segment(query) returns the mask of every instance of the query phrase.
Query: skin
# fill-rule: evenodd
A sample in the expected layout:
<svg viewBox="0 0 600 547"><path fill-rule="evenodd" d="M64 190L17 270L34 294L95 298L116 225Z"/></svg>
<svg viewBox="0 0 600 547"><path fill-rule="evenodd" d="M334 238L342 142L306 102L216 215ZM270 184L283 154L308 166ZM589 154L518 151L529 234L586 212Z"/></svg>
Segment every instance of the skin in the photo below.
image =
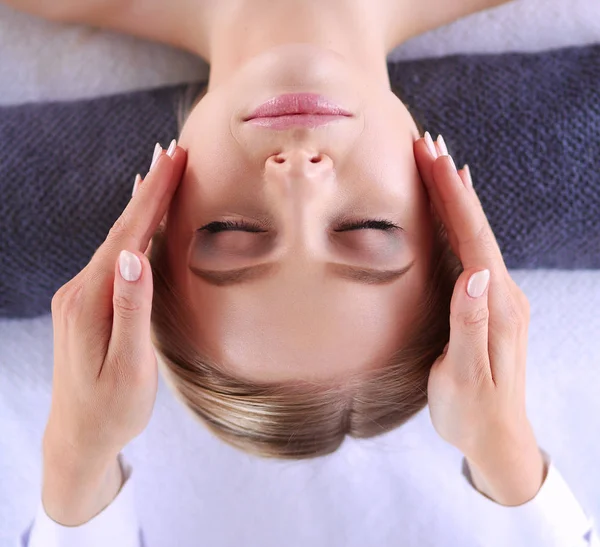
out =
<svg viewBox="0 0 600 547"><path fill-rule="evenodd" d="M335 52L306 44L276 46L264 45L262 53L223 73L192 113L180 137L180 145L189 151L187 169L167 217L167 237L174 282L196 313L192 320L198 346L245 378L267 381L342 379L349 373L379 364L403 342L424 289L432 238L432 222L428 198L417 169L411 147L419 135L411 116L385 83L371 86L363 71ZM313 129L301 127L280 132L246 123L239 119L270 97L289 91L310 91L322 94L354 113L354 117ZM189 267L223 271L265 263L274 262L278 269L269 277L232 286L214 286L194 274ZM383 286L368 285L345 279L332 272L329 263L384 269L402 268L413 262L412 268L402 277ZM260 234L240 231L194 235L199 228L215 221L235 220L259 224L261 216L273 217L273 225ZM373 229L334 232L340 224L331 219L344 215L353 220L384 219L405 229L389 232Z"/></svg>
<svg viewBox="0 0 600 547"><path fill-rule="evenodd" d="M252 378L328 378L369 366L402 340L428 267L424 259L431 243L429 198L449 232L451 245L465 267L453 293L449 349L434 363L428 385L431 419L439 435L466 455L477 488L503 505L519 505L535 497L545 477L544 465L525 411L525 368L529 309L527 300L510 278L480 204L464 170L457 172L450 158L432 156L403 105L390 92L385 69L385 53L409 37L500 2L410 2L336 2L328 3L283 1L274 4L179 1L158 15L150 0L123 3L98 0L86 3L65 1L50 8L29 0L16 6L57 20L89 23L167 42L193 51L211 62L210 92L189 117L173 160L162 156L88 266L54 297L55 365L52 406L44 438L44 506L51 519L75 527L96 515L115 498L123 479L115 456L147 425L156 393L156 362L150 339L152 278L145 252L152 233L166 214L170 253L178 285L211 323L204 326L199 313L192 322L202 343L217 340L209 349L238 372ZM255 220L266 213L273 217L274 244L267 257L280 263L276 277L232 287L208 287L189 273L189 263L220 270L268 258L248 251L255 234L227 234L216 251L192 254L189 249L193 232L202 225L227 218ZM353 112L353 119L312 131L269 132L242 126L238 118L266 99L288 90L321 92ZM413 270L387 286L363 286L331 276L323 264L328 261L396 268L414 261ZM404 227L402 241L391 242L381 232L342 235L341 245L330 245L331 218L340 214L384 217ZM140 280L126 282L115 265L120 248L133 251L143 264ZM490 286L479 299L466 296L467 279L483 267L492 271ZM184 177L185 148L189 150Z"/></svg>
<svg viewBox="0 0 600 547"><path fill-rule="evenodd" d="M457 2L384 0L375 3L364 0L302 1L295 0L223 2L180 0L165 5L157 0L64 2L45 7L46 15L63 21L86 22L123 31L184 48L204 58L211 66L208 92L187 119L179 144L189 152L187 170L166 218L170 261L175 285L191 305L192 340L200 349L240 377L265 382L302 380L342 382L353 373L378 366L405 341L425 289L433 232L429 201L414 160L412 145L420 134L405 105L391 92L385 55L409 37L502 2L486 0L464 0ZM275 131L243 122L242 118L271 97L290 92L318 92L351 112L354 117L322 127ZM222 271L272 262L278 267L272 276L234 286L213 286L192 273L190 267ZM414 263L408 274L385 285L365 285L332 273L329 263L395 270ZM258 214L273 219L267 234L232 231L211 236L204 230L201 246L194 237L198 229L212 222L230 220L256 223ZM403 228L388 232L372 229L337 232L335 218L343 215L353 220L384 219Z"/></svg>
<svg viewBox="0 0 600 547"><path fill-rule="evenodd" d="M185 152L178 147L172 160L162 156L86 268L57 292L52 303L55 343L54 384L51 410L44 437L44 477L42 499L47 514L59 523L75 527L94 517L115 498L123 481L116 455L147 426L156 394L157 365L150 334L152 276L147 257L143 254L175 191L185 163ZM465 454L476 488L493 500L508 506L523 504L535 496L546 477L546 469L525 411L525 373L529 311L527 299L510 277L480 203L464 170L457 172L450 156L434 157L422 138L415 143L415 157L437 212L449 232L451 244L466 268L457 281L451 304L449 346L432 367L428 387L431 422L440 436ZM141 260L140 276L137 280L124 280L115 262L120 249L130 250ZM493 272L488 286L478 298L467 294L468 279L484 267Z"/></svg>
<svg viewBox="0 0 600 547"><path fill-rule="evenodd" d="M378 365L403 343L424 289L432 240L432 222L428 198L415 164L411 146L420 134L407 110L390 89L385 61L387 50L384 38L392 31L383 5L369 12L361 2L319 4L319 17L314 17L316 3L279 2L266 8L244 2L226 15L217 16L209 34L210 90L191 113L182 133L179 144L189 151L187 169L167 218L169 256L175 284L193 308L193 337L200 348L239 376L258 381L329 380L343 381L348 374ZM326 126L275 131L241 121L267 99L288 92L312 92L322 94L352 113L353 117ZM191 272L190 267L223 271L255 265L272 261L277 267L273 275L233 286L213 286ZM367 285L341 278L330 270L329 263L394 270L415 263L406 275L383 286ZM233 220L256 223L262 215L274 219L261 235L237 230L194 238L196 230L215 221ZM334 218L343 215L355 220L384 219L404 228L393 233L372 229L337 232ZM201 51L204 38L200 36L194 50Z"/></svg>

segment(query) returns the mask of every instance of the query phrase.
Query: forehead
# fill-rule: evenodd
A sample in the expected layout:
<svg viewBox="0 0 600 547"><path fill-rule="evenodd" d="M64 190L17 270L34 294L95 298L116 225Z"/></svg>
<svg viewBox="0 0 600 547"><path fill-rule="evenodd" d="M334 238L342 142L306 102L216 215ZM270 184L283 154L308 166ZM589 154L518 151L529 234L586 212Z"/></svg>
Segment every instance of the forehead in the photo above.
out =
<svg viewBox="0 0 600 547"><path fill-rule="evenodd" d="M197 312L192 320L197 344L212 357L234 373L250 380L283 381L296 379L315 380L334 378L379 365L406 342L406 334L415 320L419 301L425 289L425 271L420 260L406 276L389 286L362 286L339 280L325 280L316 273L297 272L248 286L222 288L197 285L189 288L190 303Z"/></svg>

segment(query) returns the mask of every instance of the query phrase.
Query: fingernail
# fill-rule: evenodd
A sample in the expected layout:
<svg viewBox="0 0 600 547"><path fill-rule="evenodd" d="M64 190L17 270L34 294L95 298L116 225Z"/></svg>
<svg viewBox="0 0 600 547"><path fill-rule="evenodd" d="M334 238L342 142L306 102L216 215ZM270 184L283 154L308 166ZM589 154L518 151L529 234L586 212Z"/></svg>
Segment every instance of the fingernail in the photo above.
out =
<svg viewBox="0 0 600 547"><path fill-rule="evenodd" d="M475 298L481 297L484 293L488 285L490 277L490 271L487 269L477 272L471 276L468 282L467 288L467 292L470 297Z"/></svg>
<svg viewBox="0 0 600 547"><path fill-rule="evenodd" d="M152 170L162 153L162 148L159 143L156 143L150 168L150 172Z"/></svg>
<svg viewBox="0 0 600 547"><path fill-rule="evenodd" d="M425 142L430 152L434 159L438 157L436 148L432 138L429 132L427 131L426 130L424 137Z"/></svg>
<svg viewBox="0 0 600 547"><path fill-rule="evenodd" d="M141 182L142 178L140 174L137 174L135 178L135 180L132 191L132 198L134 195L135 194L140 182Z"/></svg>
<svg viewBox="0 0 600 547"><path fill-rule="evenodd" d="M172 158L173 158L177 146L177 142L176 139L173 139L170 144L167 151L167 155Z"/></svg>
<svg viewBox="0 0 600 547"><path fill-rule="evenodd" d="M452 157L453 156L448 155L446 156L450 161L452 167L455 172L457 173L457 169L454 161Z"/></svg>
<svg viewBox="0 0 600 547"><path fill-rule="evenodd" d="M443 137L440 133L437 139L437 143L440 149L441 153L442 156L447 155L449 155L447 147Z"/></svg>
<svg viewBox="0 0 600 547"><path fill-rule="evenodd" d="M142 270L141 262L136 255L126 250L121 250L119 257L119 267L120 273L124 280L131 282L136 281L140 278Z"/></svg>
<svg viewBox="0 0 600 547"><path fill-rule="evenodd" d="M473 188L473 183L471 173L468 164L464 164L466 165L463 167L466 177L467 181L466 182L466 187L469 188Z"/></svg>

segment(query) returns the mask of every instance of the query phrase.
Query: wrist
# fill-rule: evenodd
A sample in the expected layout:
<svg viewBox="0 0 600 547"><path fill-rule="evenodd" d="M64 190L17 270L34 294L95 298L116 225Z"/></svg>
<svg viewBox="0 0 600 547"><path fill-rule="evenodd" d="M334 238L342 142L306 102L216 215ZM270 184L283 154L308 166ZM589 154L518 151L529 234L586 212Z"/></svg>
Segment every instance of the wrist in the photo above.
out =
<svg viewBox="0 0 600 547"><path fill-rule="evenodd" d="M513 436L505 438L498 438L498 442L494 447L490 446L485 454L478 454L475 458L466 456L473 483L479 491L497 503L508 506L522 505L535 497L543 484L547 474L547 467L532 431L524 436Z"/></svg>
<svg viewBox="0 0 600 547"><path fill-rule="evenodd" d="M44 446L42 501L46 514L57 523L64 526L79 526L89 521L105 509L114 499L120 491L123 481L121 466L116 456L106 459L82 458L64 449L59 453Z"/></svg>

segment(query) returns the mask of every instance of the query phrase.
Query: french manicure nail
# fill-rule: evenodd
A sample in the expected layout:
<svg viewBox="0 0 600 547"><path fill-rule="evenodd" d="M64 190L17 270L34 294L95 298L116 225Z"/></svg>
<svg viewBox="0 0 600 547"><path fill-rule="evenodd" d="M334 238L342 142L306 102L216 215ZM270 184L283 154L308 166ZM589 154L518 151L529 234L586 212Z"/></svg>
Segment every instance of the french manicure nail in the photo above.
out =
<svg viewBox="0 0 600 547"><path fill-rule="evenodd" d="M436 159L438 156L436 148L432 138L429 132L427 131L426 130L424 137L425 142L428 148L434 159Z"/></svg>
<svg viewBox="0 0 600 547"><path fill-rule="evenodd" d="M490 277L490 271L487 269L477 272L471 276L468 282L467 289L467 294L473 298L481 297L484 293L488 285Z"/></svg>
<svg viewBox="0 0 600 547"><path fill-rule="evenodd" d="M441 153L442 156L447 155L449 155L447 147L444 139L442 135L440 134L439 134L437 139L437 143L440 149Z"/></svg>
<svg viewBox="0 0 600 547"><path fill-rule="evenodd" d="M162 148L159 143L156 143L150 168L150 170L152 170L159 158L162 152Z"/></svg>
<svg viewBox="0 0 600 547"><path fill-rule="evenodd" d="M137 174L135 178L135 181L133 187L132 194L132 198L136 192L140 182L141 182L142 178L140 174Z"/></svg>
<svg viewBox="0 0 600 547"><path fill-rule="evenodd" d="M173 158L177 146L177 142L176 139L173 139L170 144L167 151L167 155L172 158Z"/></svg>
<svg viewBox="0 0 600 547"><path fill-rule="evenodd" d="M452 157L453 156L447 155L448 159L449 159L451 164L454 171L455 172L457 173L457 169L454 161Z"/></svg>
<svg viewBox="0 0 600 547"><path fill-rule="evenodd" d="M468 164L464 165L463 169L466 175L467 181L466 186L469 188L473 188L473 183L471 173Z"/></svg>

